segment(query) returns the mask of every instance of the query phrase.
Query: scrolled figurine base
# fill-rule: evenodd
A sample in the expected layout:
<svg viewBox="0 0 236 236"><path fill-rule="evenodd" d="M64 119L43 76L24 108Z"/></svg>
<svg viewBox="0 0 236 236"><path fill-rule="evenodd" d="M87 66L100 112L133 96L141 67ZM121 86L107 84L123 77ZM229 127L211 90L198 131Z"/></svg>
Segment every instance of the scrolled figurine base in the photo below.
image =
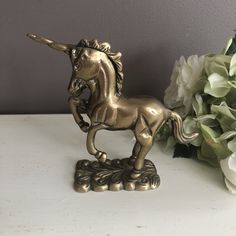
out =
<svg viewBox="0 0 236 236"><path fill-rule="evenodd" d="M155 189L160 185L160 179L158 175L155 167L153 163L149 160L145 160L145 164L140 176L135 180L130 178L130 173L132 170L133 166L128 157L124 159L120 159L108 160L104 163L96 161L82 160L78 161L76 167L75 177L74 188L77 192L85 193L91 190L97 192L102 192L108 190L113 191L126 190L131 191L135 190L142 191L148 190Z"/></svg>

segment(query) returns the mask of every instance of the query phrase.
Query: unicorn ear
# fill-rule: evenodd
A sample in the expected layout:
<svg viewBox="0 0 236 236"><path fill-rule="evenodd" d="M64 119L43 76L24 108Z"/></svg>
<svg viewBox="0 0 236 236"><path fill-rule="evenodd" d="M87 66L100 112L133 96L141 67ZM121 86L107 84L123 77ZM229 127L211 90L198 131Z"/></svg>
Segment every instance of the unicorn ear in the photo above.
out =
<svg viewBox="0 0 236 236"><path fill-rule="evenodd" d="M89 43L87 39L81 39L77 45L77 47L88 47Z"/></svg>
<svg viewBox="0 0 236 236"><path fill-rule="evenodd" d="M120 60L120 59L122 55L120 52L116 52L118 53L110 53L109 55L112 59L116 60Z"/></svg>
<svg viewBox="0 0 236 236"><path fill-rule="evenodd" d="M108 42L104 42L100 44L100 49L105 52L110 52L111 47L109 43Z"/></svg>
<svg viewBox="0 0 236 236"><path fill-rule="evenodd" d="M95 39L96 40L92 40L89 42L89 46L96 49L99 49L99 44L97 40Z"/></svg>

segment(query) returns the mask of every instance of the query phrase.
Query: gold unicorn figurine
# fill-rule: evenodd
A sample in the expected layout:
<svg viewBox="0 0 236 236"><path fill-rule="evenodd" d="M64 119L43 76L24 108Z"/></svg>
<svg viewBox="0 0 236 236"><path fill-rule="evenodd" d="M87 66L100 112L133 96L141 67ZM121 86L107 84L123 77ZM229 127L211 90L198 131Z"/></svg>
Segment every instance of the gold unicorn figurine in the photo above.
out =
<svg viewBox="0 0 236 236"><path fill-rule="evenodd" d="M162 125L170 119L173 123L175 137L181 143L188 143L197 137L198 133L189 134L185 134L183 130L182 119L178 114L164 107L163 104L156 99L151 97L141 97L127 98L123 96L121 92L123 80L121 57L121 53L112 53L110 44L106 42L100 43L96 40L90 41L83 39L76 45L58 43L52 40L32 34L26 35L35 41L45 44L54 49L64 52L69 55L72 65L72 74L68 90L70 94L69 105L71 111L76 122L83 132L88 132L87 139L87 149L90 154L94 156L98 161L95 168L93 163L86 160L79 161L77 165L75 188L81 192L86 192L91 189L95 191L114 190L116 191L121 189L134 190L144 190L156 188L159 184L159 179L153 164L145 158L152 146L154 137ZM108 161L106 152L98 150L94 144L96 132L103 129L110 130L124 130L129 129L133 131L136 141L130 159ZM90 92L90 96L88 100L81 99L80 96L85 88L89 88ZM81 114L86 114L90 120L90 124L84 121ZM145 178L150 180L145 182Z"/></svg>

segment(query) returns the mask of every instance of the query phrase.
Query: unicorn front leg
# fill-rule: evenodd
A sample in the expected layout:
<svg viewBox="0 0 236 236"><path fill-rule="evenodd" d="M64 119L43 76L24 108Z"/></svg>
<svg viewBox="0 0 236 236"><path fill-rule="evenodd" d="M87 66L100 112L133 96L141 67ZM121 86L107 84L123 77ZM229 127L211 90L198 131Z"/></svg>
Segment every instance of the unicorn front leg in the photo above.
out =
<svg viewBox="0 0 236 236"><path fill-rule="evenodd" d="M80 114L79 110L83 111L82 110L84 109L84 105L82 100L79 98L71 96L68 101L70 110L71 111L74 118L74 119L79 126L82 131L84 132L88 132L89 128L89 124L83 120L83 117L81 115L82 111ZM83 113L85 113L84 111Z"/></svg>
<svg viewBox="0 0 236 236"><path fill-rule="evenodd" d="M104 152L98 150L95 146L95 138L97 131L102 130L100 129L105 129L107 126L103 124L99 124L95 125L91 125L88 132L87 139L87 149L90 154L95 156L96 159L101 162L105 162L107 158L107 154Z"/></svg>

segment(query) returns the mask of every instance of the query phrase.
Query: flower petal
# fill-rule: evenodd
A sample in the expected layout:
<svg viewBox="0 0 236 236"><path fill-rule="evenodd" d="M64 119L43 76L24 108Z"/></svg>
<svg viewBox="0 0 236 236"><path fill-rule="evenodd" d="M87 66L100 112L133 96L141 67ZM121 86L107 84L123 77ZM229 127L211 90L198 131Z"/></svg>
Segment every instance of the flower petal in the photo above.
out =
<svg viewBox="0 0 236 236"><path fill-rule="evenodd" d="M204 87L202 80L202 76L203 72L205 56L198 57L197 55L193 55L188 58L187 61L182 56L175 64L171 77L171 82L170 86L166 89L164 99L164 103L168 108L173 109L179 113L181 117L185 117L192 112L192 98L196 92L202 92Z"/></svg>
<svg viewBox="0 0 236 236"><path fill-rule="evenodd" d="M216 73L212 73L208 78L208 81L206 85L205 84L204 92L211 95L215 97L223 97L230 91L230 87L231 87L226 79L220 75Z"/></svg>
<svg viewBox="0 0 236 236"><path fill-rule="evenodd" d="M235 152L236 152L236 136L234 139L228 142L228 147L230 151Z"/></svg>
<svg viewBox="0 0 236 236"><path fill-rule="evenodd" d="M236 152L234 153L231 154L231 155L224 159L220 161L220 163L221 169L225 177L234 185L236 185Z"/></svg>
<svg viewBox="0 0 236 236"><path fill-rule="evenodd" d="M236 194L236 185L232 184L227 178L224 178L225 184L230 193L235 194Z"/></svg>

